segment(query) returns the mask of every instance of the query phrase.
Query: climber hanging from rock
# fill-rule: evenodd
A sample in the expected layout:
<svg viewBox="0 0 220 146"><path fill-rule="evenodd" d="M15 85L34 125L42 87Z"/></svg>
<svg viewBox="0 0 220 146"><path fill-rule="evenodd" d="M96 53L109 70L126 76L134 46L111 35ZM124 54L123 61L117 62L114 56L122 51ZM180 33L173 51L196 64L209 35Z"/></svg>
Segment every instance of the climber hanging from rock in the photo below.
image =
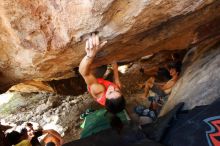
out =
<svg viewBox="0 0 220 146"><path fill-rule="evenodd" d="M82 60L79 66L79 71L80 73L83 77L88 87L88 90L96 102L97 102L103 106L105 106L106 109L113 114L115 114L122 111L125 107L125 100L120 90L121 86L120 79L119 81L118 67L116 62L114 61L112 65L113 67L114 79L114 83L111 82L103 79L104 78L96 78L92 71L91 67L96 55L99 51L107 42L107 41L104 42L100 44L99 40L99 36L94 33L87 39L85 47L86 55Z"/></svg>

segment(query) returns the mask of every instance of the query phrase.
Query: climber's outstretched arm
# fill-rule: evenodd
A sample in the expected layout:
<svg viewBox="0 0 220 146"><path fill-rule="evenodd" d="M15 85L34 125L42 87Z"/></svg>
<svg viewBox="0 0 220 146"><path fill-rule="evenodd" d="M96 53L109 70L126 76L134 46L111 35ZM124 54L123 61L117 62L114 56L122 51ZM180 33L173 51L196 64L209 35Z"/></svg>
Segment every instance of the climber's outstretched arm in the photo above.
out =
<svg viewBox="0 0 220 146"><path fill-rule="evenodd" d="M114 76L114 83L120 88L121 88L121 84L118 71L118 66L116 61L115 60L112 64Z"/></svg>
<svg viewBox="0 0 220 146"><path fill-rule="evenodd" d="M92 74L91 69L90 67L94 59L94 57L85 56L81 62L79 67L79 71L82 76L84 79L87 85L90 85L97 82L95 76Z"/></svg>
<svg viewBox="0 0 220 146"><path fill-rule="evenodd" d="M82 60L79 66L79 71L80 73L83 77L87 85L92 85L92 84L97 82L97 80L93 74L92 73L91 66L95 57L95 56L97 53L106 42L103 42L100 46L99 42L99 38L98 35L92 34L86 42L85 51L86 49L86 55Z"/></svg>

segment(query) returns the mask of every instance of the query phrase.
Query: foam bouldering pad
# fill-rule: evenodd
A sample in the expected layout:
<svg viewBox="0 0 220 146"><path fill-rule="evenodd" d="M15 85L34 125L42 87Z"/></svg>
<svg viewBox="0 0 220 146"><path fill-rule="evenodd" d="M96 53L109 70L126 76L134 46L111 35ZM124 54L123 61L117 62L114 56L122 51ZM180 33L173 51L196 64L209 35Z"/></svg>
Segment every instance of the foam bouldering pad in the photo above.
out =
<svg viewBox="0 0 220 146"><path fill-rule="evenodd" d="M86 116L86 117L82 125L81 126L83 129L81 133L81 138L84 138L99 132L103 130L111 128L110 123L111 115L105 110L107 109L99 109L101 110L96 110L96 111ZM123 123L124 124L128 124L129 118L125 110L124 110L116 115L120 118Z"/></svg>

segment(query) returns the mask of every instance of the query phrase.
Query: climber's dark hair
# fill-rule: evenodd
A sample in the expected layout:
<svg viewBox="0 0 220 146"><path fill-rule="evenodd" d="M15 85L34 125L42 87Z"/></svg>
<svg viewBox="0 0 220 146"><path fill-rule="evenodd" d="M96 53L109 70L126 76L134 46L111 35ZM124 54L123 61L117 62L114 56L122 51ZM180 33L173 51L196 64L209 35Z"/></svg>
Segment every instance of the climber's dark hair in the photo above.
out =
<svg viewBox="0 0 220 146"><path fill-rule="evenodd" d="M175 69L179 74L181 71L182 63L179 61L175 61L177 62L170 62L168 65L168 69L173 69L171 68Z"/></svg>
<svg viewBox="0 0 220 146"><path fill-rule="evenodd" d="M111 120L110 123L111 126L113 130L114 130L119 134L121 134L121 132L123 128L123 124L120 118L115 114L113 114L113 115L110 120Z"/></svg>
<svg viewBox="0 0 220 146"><path fill-rule="evenodd" d="M123 96L121 96L119 97L114 99L110 99L106 98L106 102L105 104L106 108L110 113L115 114L120 112L125 108L125 104L126 104L125 100Z"/></svg>
<svg viewBox="0 0 220 146"><path fill-rule="evenodd" d="M112 128L112 129L116 130L118 134L120 134L122 129L123 129L123 124L119 117L116 114L124 110L125 108L126 103L124 98L125 97L121 96L115 99L106 99L106 105L105 103L107 111L111 113L112 115L110 119L110 124Z"/></svg>

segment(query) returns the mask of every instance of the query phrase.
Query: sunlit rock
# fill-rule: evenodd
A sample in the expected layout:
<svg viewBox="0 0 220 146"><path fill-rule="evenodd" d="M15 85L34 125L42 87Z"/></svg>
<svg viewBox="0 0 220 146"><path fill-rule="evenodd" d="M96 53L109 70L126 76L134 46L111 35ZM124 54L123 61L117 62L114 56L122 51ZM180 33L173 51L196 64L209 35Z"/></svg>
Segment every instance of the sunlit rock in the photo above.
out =
<svg viewBox="0 0 220 146"><path fill-rule="evenodd" d="M119 0L82 0L63 1L53 0L48 1L42 0L36 0L32 1L26 0L1 0L0 5L0 81L2 92L12 85L21 82L34 79L46 81L56 79L68 78L73 76L72 69L78 66L82 58L85 54L84 47L84 40L90 32L98 31L102 40L108 40L108 42L101 52L98 54L94 65L101 65L111 63L112 60L124 61L128 61L157 52L161 50L169 50L186 49L195 44L211 37L219 35L220 25L220 1L214 0L183 0L179 1L173 0L168 0L164 1L160 0Z"/></svg>

